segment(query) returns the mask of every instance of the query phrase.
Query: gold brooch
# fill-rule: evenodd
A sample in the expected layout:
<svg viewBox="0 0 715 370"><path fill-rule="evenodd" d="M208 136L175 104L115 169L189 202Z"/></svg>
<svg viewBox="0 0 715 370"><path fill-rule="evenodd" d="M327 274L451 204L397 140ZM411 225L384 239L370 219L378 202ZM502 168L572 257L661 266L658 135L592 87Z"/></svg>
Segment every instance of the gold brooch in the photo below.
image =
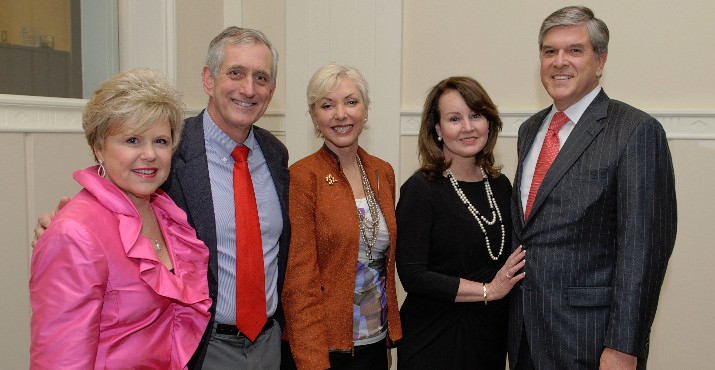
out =
<svg viewBox="0 0 715 370"><path fill-rule="evenodd" d="M325 181L330 185L332 185L337 182L337 178L336 180L332 175L333 174L329 174L325 177Z"/></svg>

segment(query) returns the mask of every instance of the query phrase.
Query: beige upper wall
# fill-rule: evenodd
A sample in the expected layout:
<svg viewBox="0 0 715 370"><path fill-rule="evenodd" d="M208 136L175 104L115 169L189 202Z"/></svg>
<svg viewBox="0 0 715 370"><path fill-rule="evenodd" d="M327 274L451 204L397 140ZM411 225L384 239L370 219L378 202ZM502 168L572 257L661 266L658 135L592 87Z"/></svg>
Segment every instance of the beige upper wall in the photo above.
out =
<svg viewBox="0 0 715 370"><path fill-rule="evenodd" d="M285 112L285 104L286 50L286 37L285 0L243 0L243 26L258 29L265 33L279 53L278 76L276 91L268 108L268 112Z"/></svg>
<svg viewBox="0 0 715 370"><path fill-rule="evenodd" d="M483 84L501 110L522 110L533 111L551 103L540 83L537 40L539 25L549 13L572 2L551 0L537 2L518 0L508 6L494 1L454 0L443 2L403 0L403 61L401 111L420 111L428 88L447 76L462 74L473 76ZM711 69L715 63L715 34L708 26L715 23L715 2L708 0L693 0L682 2L674 9L671 2L638 0L625 3L613 0L583 2L610 26L611 37L608 60L602 84L611 97L625 101L647 111L712 110L715 99L715 75ZM177 80L188 108L203 108L207 98L200 85L200 74L209 41L223 28L223 0L177 1ZM285 67L288 56L285 52L285 0L243 0L243 25L260 29L265 32L279 50L280 58L277 88L269 112L283 112L285 108ZM215 18L218 22L205 22Z"/></svg>
<svg viewBox="0 0 715 370"><path fill-rule="evenodd" d="M575 3L568 1L510 1L508 5L493 1L455 0L438 2L405 0L403 4L403 61L402 110L420 110L428 89L444 77L459 74L469 75L480 81L501 110L534 110L551 104L539 81L539 70L537 37L541 21L554 10ZM715 22L715 2L708 0L693 0L676 4L669 1L609 1L582 1L609 26L611 36L608 59L602 84L610 97L625 101L647 111L668 110L712 110L715 99L715 34L712 27Z"/></svg>
<svg viewBox="0 0 715 370"><path fill-rule="evenodd" d="M182 93L184 102L188 109L201 109L206 106L208 98L202 88L201 73L209 43L213 37L219 33L223 28L222 22L223 18L223 0L205 0L201 1L180 1L176 2L177 42L177 86ZM207 21L213 19L217 21Z"/></svg>

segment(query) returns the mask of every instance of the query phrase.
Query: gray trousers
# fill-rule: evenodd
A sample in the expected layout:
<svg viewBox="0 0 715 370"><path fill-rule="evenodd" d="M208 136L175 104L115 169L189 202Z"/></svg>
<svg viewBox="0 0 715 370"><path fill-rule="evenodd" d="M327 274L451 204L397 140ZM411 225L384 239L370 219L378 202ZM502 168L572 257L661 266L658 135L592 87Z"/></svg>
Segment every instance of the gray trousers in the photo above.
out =
<svg viewBox="0 0 715 370"><path fill-rule="evenodd" d="M260 334L253 343L243 336L220 334L216 333L215 327L213 328L206 355L201 369L206 370L252 369L276 370L280 369L281 357L281 329L277 322L274 322L271 328Z"/></svg>

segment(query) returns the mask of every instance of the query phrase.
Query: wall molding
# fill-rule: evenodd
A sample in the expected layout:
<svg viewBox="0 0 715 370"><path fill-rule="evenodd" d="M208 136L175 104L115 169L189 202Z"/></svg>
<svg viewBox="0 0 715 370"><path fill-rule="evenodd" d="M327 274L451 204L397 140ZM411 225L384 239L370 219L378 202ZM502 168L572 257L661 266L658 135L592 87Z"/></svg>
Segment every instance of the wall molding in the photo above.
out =
<svg viewBox="0 0 715 370"><path fill-rule="evenodd" d="M82 132L81 122L82 110L87 100L83 99L57 98L0 94L0 132Z"/></svg>
<svg viewBox="0 0 715 370"><path fill-rule="evenodd" d="M652 111L648 113L655 117L663 126L669 139L688 140L715 140L715 111ZM503 124L503 128L500 137L509 137L516 138L518 134L518 129L521 124L532 115L536 111L500 111ZM418 135L421 118L421 112L417 111L402 111L400 119L401 136L414 136Z"/></svg>
<svg viewBox="0 0 715 370"><path fill-rule="evenodd" d="M0 132L82 132L81 121L82 110L86 102L86 99L75 99L40 97L0 94ZM715 111L653 111L648 112L661 122L669 139L686 140L715 140ZM526 111L502 111L501 115L504 126L501 137L517 137L518 127L534 112ZM285 111L268 111L257 124L281 137L286 137ZM417 136L419 129L421 112L417 111L402 111L400 115L400 136ZM186 117L198 114L201 110L193 108L185 111Z"/></svg>

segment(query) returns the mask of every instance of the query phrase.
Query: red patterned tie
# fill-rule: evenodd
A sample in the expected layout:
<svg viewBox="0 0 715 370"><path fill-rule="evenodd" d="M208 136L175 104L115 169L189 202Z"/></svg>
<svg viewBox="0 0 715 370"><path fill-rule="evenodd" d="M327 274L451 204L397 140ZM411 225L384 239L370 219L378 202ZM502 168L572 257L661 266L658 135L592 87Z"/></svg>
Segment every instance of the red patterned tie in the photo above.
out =
<svg viewBox="0 0 715 370"><path fill-rule="evenodd" d="M558 153L560 144L559 140L558 133L562 126L569 122L569 118L562 112L556 112L551 121L544 140L535 168L533 177L528 196L525 212L525 220L529 215L532 207L538 190L547 172Z"/></svg>
<svg viewBox="0 0 715 370"><path fill-rule="evenodd" d="M233 175L236 233L236 327L251 341L255 340L266 322L266 305L264 267L260 226L254 190L247 163L248 147L241 145L235 148L231 154L235 161Z"/></svg>

